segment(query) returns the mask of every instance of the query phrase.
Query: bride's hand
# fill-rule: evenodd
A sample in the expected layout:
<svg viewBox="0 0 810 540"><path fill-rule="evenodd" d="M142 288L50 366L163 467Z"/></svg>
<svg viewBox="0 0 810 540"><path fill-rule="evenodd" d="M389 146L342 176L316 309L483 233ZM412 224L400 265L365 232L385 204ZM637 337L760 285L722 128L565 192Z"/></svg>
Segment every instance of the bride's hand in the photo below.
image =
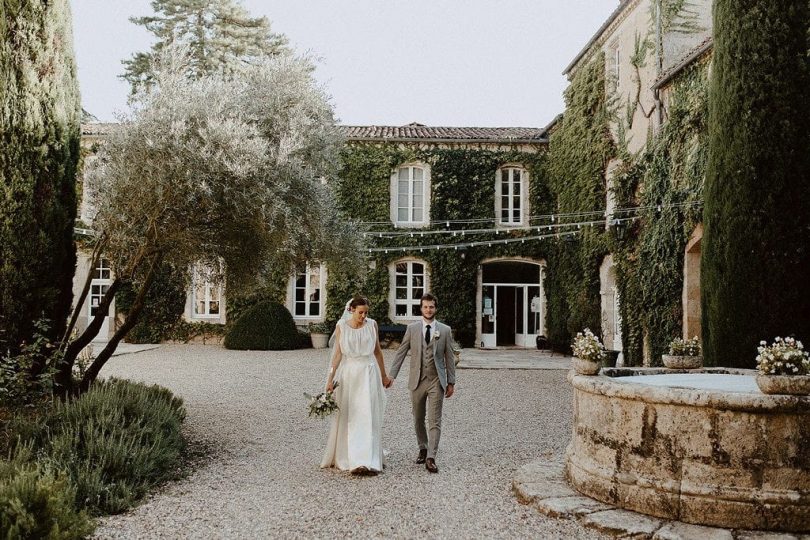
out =
<svg viewBox="0 0 810 540"><path fill-rule="evenodd" d="M393 379L387 376L382 377L382 381L384 388L389 388L391 387L393 383Z"/></svg>
<svg viewBox="0 0 810 540"><path fill-rule="evenodd" d="M332 381L331 380L327 382L326 388L326 392L333 392L334 390L334 385Z"/></svg>

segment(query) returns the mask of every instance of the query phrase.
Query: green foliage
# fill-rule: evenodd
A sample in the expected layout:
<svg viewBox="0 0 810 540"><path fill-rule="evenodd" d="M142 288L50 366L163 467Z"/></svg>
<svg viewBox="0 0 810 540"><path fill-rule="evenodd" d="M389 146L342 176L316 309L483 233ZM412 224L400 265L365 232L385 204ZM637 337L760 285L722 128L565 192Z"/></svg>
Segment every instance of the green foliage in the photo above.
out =
<svg viewBox="0 0 810 540"><path fill-rule="evenodd" d="M79 156L80 118L79 93L72 44L70 8L67 0L56 0L51 2L4 2L0 28L0 179L0 350L16 352L24 341L29 341L34 331L33 322L41 317L53 321L48 336L55 341L64 329L72 298L72 281L76 257L72 229L76 214L75 179Z"/></svg>
<svg viewBox="0 0 810 540"><path fill-rule="evenodd" d="M810 336L810 288L806 282L810 271L810 122L810 103L805 96L810 83L810 56L808 52L808 29L810 25L810 7L806 0L789 0L777 3L764 0L717 0L714 6L714 62L709 97L710 108L709 158L705 194L705 228L701 271L704 354L708 365L753 367L758 341L776 336L794 335L800 338Z"/></svg>
<svg viewBox="0 0 810 540"><path fill-rule="evenodd" d="M181 401L164 388L119 380L111 380L97 383L81 397L63 402L56 402L42 417L30 416L19 417L9 425L11 443L18 449L28 447L37 449L37 459L57 470L65 471L75 492L75 503L78 508L86 508L91 514L116 513L128 509L150 489L160 483L176 476L185 442L180 431L185 412Z"/></svg>
<svg viewBox="0 0 810 540"><path fill-rule="evenodd" d="M225 325L203 321L197 321L191 322L181 319L175 324L169 337L169 339L182 342L187 343L196 338L202 338L203 342L210 339L214 339L223 337L225 333Z"/></svg>
<svg viewBox="0 0 810 540"><path fill-rule="evenodd" d="M604 54L600 54L578 69L565 93L566 110L558 128L551 136L546 171L550 187L557 203L557 211L561 213L598 211L605 208L606 192L604 172L610 159L615 155L615 148L609 133L610 110L605 90ZM573 335L584 328L601 328L599 267L608 250L607 238L603 230L596 229L585 230L578 236L559 239L555 244L548 260L546 290L548 301L548 336L554 348L568 348Z"/></svg>
<svg viewBox="0 0 810 540"><path fill-rule="evenodd" d="M374 225L374 230L386 231L395 229L390 223L390 177L397 167L406 163L418 162L431 166L431 219L435 221L489 217L494 215L496 170L505 164L516 163L523 165L530 173L530 210L532 214L550 213L555 208L542 166L543 154L468 148L464 149L427 146L423 147L354 143L344 148L341 154L342 169L335 187L338 203L350 217L364 221L388 222L388 225ZM347 299L359 291L370 300L370 316L382 324L390 324L388 296L389 292L389 265L403 259L418 259L426 262L430 278L430 289L439 299L438 317L453 328L457 340L467 346L473 346L475 339L476 294L478 267L484 259L499 257L530 257L539 261L547 256L548 244L540 242L454 250L412 251L392 253L376 252L371 258L373 268L364 275L359 275L356 266L336 270L330 265L327 298L327 320L336 321L342 314ZM417 246L426 242L417 235L378 239L370 238L371 245L398 246ZM492 233L465 236L471 241L526 235L527 231L510 231L496 235Z"/></svg>
<svg viewBox="0 0 810 540"><path fill-rule="evenodd" d="M189 77L196 78L215 73L231 74L246 64L286 52L287 37L270 32L270 22L266 17L254 18L237 2L230 0L215 0L204 2L196 0L155 0L150 3L155 14L143 17L134 17L130 19L133 23L144 27L155 36L156 40L149 53L138 52L129 60L124 61L126 68L122 78L129 82L133 94L155 83L153 61L169 43L179 43L188 46L192 60L187 68Z"/></svg>
<svg viewBox="0 0 810 540"><path fill-rule="evenodd" d="M135 327L130 330L126 337L128 343L159 343L173 337L176 327L180 323L185 307L187 292L186 285L188 281L187 272L177 268L167 263L163 263L156 272L156 276L146 296L145 306ZM125 315L131 308L141 283L125 283L116 294L116 310Z"/></svg>
<svg viewBox="0 0 810 540"><path fill-rule="evenodd" d="M46 336L50 325L46 321L40 320L34 323L34 332L31 343L25 343L18 353L6 355L0 350L0 399L0 406L10 409L24 407L36 407L52 396L53 386L53 365L48 365L49 360L52 364L60 357L58 352L54 353L54 346ZM34 375L34 365L47 365L45 369Z"/></svg>
<svg viewBox="0 0 810 540"><path fill-rule="evenodd" d="M690 235L701 219L699 207L692 204L701 200L707 159L707 62L688 67L673 83L666 123L638 157L624 154L623 168L614 174L614 191L618 207L644 206L640 222L620 226L629 229L622 240L615 239L612 245L621 300L622 338L626 361L630 365L642 365L646 334L651 362L660 364L660 355L665 353L672 335L681 335L684 249Z"/></svg>
<svg viewBox="0 0 810 540"><path fill-rule="evenodd" d="M298 332L290 312L280 303L269 301L264 301L256 304L246 310L226 331L224 342L224 346L229 349L242 350L289 350L298 348L299 340Z"/></svg>
<svg viewBox="0 0 810 540"><path fill-rule="evenodd" d="M16 458L10 461L0 459L0 530L5 538L23 538L74 539L83 538L92 533L94 527L86 512L77 510L74 505L76 491L66 476L41 463Z"/></svg>

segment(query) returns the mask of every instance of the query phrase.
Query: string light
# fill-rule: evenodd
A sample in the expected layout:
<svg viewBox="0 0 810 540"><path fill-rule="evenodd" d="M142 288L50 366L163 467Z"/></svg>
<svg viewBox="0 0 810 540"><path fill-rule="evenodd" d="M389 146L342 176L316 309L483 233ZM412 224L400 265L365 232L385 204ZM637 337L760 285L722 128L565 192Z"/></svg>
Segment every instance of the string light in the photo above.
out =
<svg viewBox="0 0 810 540"><path fill-rule="evenodd" d="M411 246L380 248L369 248L365 251L369 253L380 252L406 252L419 250L419 251L435 249L435 250L452 248L455 250L473 247L487 246L490 247L494 244L503 245L510 244L518 242L523 243L526 241L536 241L548 239L565 237L577 234L581 231L574 230L574 231L559 232L552 234L541 235L526 237L514 238L489 241L480 241L455 244L440 244L417 246Z"/></svg>

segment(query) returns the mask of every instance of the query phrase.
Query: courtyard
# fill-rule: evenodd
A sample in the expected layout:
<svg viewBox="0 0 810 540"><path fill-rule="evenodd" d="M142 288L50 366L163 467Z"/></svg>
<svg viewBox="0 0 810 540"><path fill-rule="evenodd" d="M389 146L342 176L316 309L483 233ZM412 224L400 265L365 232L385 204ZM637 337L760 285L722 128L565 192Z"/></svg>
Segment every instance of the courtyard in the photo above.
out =
<svg viewBox="0 0 810 540"><path fill-rule="evenodd" d="M166 486L129 513L104 518L95 534L100 538L317 537L602 538L572 521L553 519L517 502L512 490L512 479L520 465L540 459L560 460L571 435L571 388L562 369L513 370L460 369L456 396L445 401L442 440L437 460L441 474L431 475L413 462L416 452L406 380L400 376L388 393L383 444L388 453L386 472L374 478L317 468L325 445L328 422L307 418L303 392L318 393L326 380L327 352L312 349L276 352L239 352L208 345L163 345L157 349L113 357L102 372L102 377L121 377L163 385L183 399L189 413L184 427L192 453L204 452L186 478ZM394 351L385 351L389 363Z"/></svg>

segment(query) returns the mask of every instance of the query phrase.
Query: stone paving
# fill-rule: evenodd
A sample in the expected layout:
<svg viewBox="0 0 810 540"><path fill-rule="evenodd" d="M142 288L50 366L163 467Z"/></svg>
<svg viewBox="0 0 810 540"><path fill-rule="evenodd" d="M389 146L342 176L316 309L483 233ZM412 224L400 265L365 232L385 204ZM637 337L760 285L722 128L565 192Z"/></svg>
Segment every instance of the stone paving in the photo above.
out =
<svg viewBox="0 0 810 540"><path fill-rule="evenodd" d="M582 495L569 486L564 476L564 467L562 461L542 460L532 462L520 468L513 481L513 488L518 499L548 516L575 521L603 533L622 538L667 540L810 540L810 535L797 535L759 531L735 530L702 526L658 518L618 508Z"/></svg>
<svg viewBox="0 0 810 540"><path fill-rule="evenodd" d="M461 360L458 367L462 369L543 369L568 370L571 366L571 357L545 350L527 349L498 349L494 350L469 348L461 350Z"/></svg>

